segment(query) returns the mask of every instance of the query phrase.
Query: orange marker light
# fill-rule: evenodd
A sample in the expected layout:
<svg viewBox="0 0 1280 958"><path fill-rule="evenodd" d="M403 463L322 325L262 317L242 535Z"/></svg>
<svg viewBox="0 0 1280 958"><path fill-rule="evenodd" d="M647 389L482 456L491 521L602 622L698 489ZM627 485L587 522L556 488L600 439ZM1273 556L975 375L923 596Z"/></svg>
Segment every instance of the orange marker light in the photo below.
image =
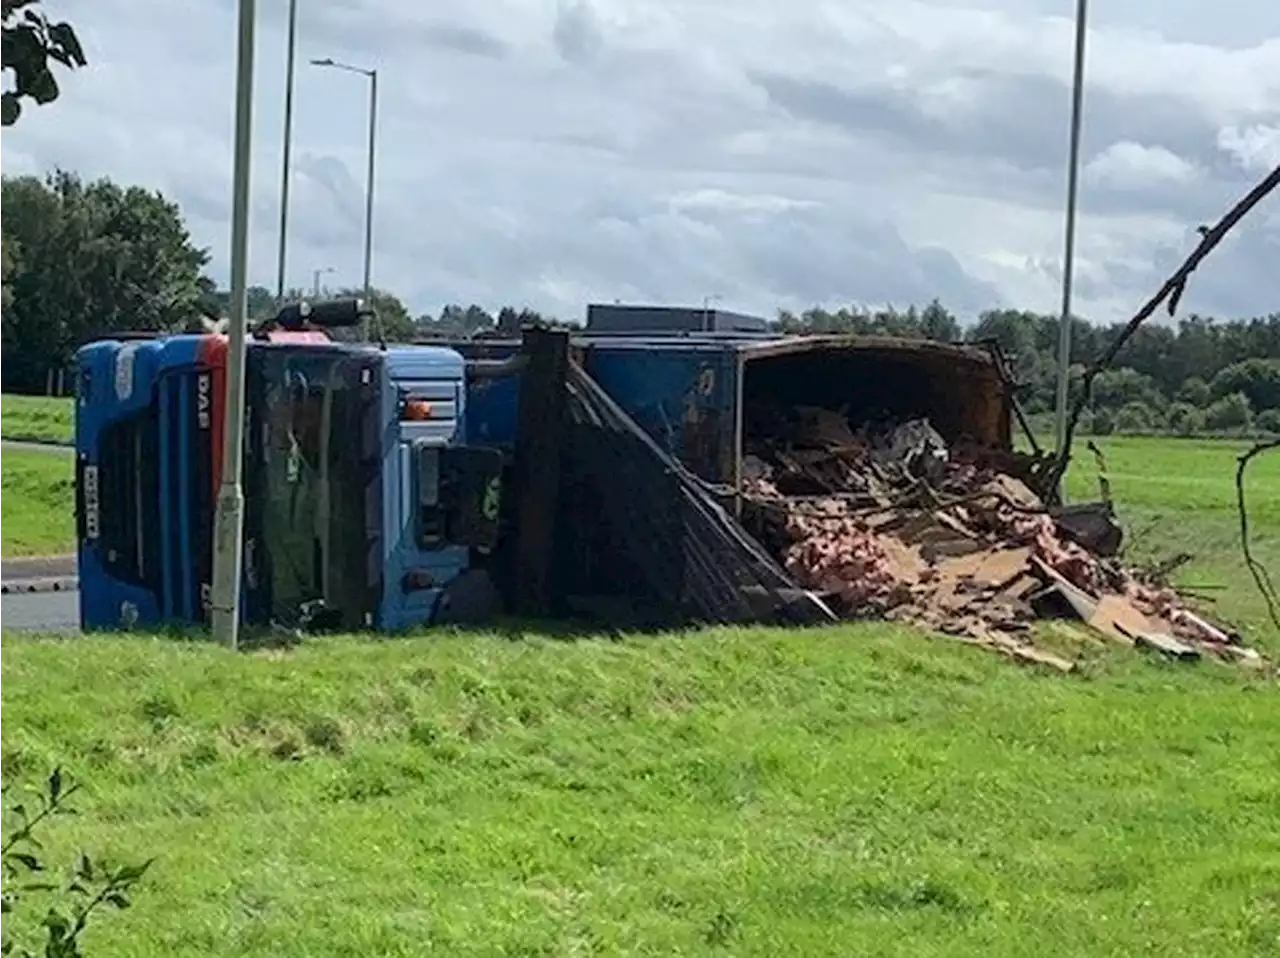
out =
<svg viewBox="0 0 1280 958"><path fill-rule="evenodd" d="M429 402L419 399L408 399L403 406L401 419L407 421L423 421L432 418L432 407Z"/></svg>

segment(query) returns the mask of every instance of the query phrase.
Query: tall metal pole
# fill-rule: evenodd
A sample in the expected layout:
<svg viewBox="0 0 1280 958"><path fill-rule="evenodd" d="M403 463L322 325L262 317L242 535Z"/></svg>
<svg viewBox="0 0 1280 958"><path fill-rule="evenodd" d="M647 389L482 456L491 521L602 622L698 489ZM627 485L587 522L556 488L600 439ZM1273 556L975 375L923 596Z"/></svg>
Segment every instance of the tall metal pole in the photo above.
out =
<svg viewBox="0 0 1280 958"><path fill-rule="evenodd" d="M312 65L333 68L364 75L370 80L369 99L366 199L365 221L363 295L367 304L372 300L372 253L374 186L376 158L377 103L378 95L378 73L376 69L369 69L335 61L331 58L311 59ZM366 325L364 334L367 340L369 331Z"/></svg>
<svg viewBox="0 0 1280 958"><path fill-rule="evenodd" d="M372 307L372 252L376 135L378 76L377 69L369 70L370 86L369 117L365 223L364 258L364 298L367 309ZM365 339L370 338L366 320Z"/></svg>
<svg viewBox="0 0 1280 958"><path fill-rule="evenodd" d="M245 384L245 336L247 321L247 295L255 18L255 0L239 0L230 271L231 294L229 339L224 406L225 423L220 486L216 508L211 605L211 625L214 639L233 649L238 645L240 590L243 559L243 494L241 480Z"/></svg>
<svg viewBox="0 0 1280 958"><path fill-rule="evenodd" d="M276 293L277 305L283 304L286 275L287 231L290 191L290 178L292 124L297 26L298 0L289 0L287 36L286 75L280 197L280 214L278 244L277 283Z"/></svg>
<svg viewBox="0 0 1280 958"><path fill-rule="evenodd" d="M1063 263L1062 296L1058 351L1058 371L1055 426L1057 447L1060 452L1066 444L1066 433L1071 342L1071 313L1074 264L1080 142L1081 134L1086 37L1087 33L1087 0L1077 0L1072 108L1070 133L1064 256Z"/></svg>

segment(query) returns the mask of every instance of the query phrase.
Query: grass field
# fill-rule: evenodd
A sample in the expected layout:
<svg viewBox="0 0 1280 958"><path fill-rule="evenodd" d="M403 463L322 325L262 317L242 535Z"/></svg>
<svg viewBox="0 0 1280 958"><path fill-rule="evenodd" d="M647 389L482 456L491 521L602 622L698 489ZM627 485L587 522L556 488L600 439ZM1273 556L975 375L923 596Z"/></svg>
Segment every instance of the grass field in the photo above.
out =
<svg viewBox="0 0 1280 958"><path fill-rule="evenodd" d="M74 480L71 456L61 452L53 453L18 451L5 451L0 463L0 551L6 557L33 555L63 554L74 550L75 534L74 507Z"/></svg>
<svg viewBox="0 0 1280 958"><path fill-rule="evenodd" d="M725 954L746 955L1263 955L1280 953L1280 814L1276 796L1280 708L1274 681L1212 664L1189 668L1122 655L1084 679L1022 671L979 651L875 626L804 632L718 630L696 636L573 642L460 635L392 641L323 640L286 652L242 654L161 639L5 640L3 762L6 779L38 775L62 761L89 784L81 815L51 833L50 855L68 860L74 846L123 861L159 855L130 912L103 917L85 939L92 953L136 956Z"/></svg>
<svg viewBox="0 0 1280 958"><path fill-rule="evenodd" d="M74 427L72 399L36 397L5 394L0 402L0 438L15 440L26 440L70 443L73 438Z"/></svg>
<svg viewBox="0 0 1280 958"><path fill-rule="evenodd" d="M1268 618L1265 605L1250 576L1241 551L1234 475L1239 454L1253 444L1241 441L1111 437L1094 440L1106 457L1113 497L1126 529L1128 557L1134 561L1165 559L1184 551L1196 558L1175 574L1174 581L1185 587L1198 587L1197 592L1209 610L1280 651L1280 640ZM1245 482L1253 552L1276 575L1280 575L1280 449L1257 457L1248 468ZM1099 496L1095 468L1087 448L1078 445L1068 480L1068 496L1078 501Z"/></svg>

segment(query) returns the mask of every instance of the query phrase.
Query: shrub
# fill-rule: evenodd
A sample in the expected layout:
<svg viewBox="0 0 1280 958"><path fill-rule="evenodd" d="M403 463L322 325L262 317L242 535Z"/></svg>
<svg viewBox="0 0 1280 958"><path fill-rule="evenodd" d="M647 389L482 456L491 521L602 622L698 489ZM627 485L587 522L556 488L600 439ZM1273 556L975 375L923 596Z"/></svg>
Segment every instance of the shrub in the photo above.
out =
<svg viewBox="0 0 1280 958"><path fill-rule="evenodd" d="M1206 424L1209 429L1218 430L1247 429L1252 421L1252 411L1249 401L1243 393L1236 392L1226 396L1211 404L1205 411Z"/></svg>
<svg viewBox="0 0 1280 958"><path fill-rule="evenodd" d="M1280 435L1280 409L1268 409L1258 414L1255 420L1255 427L1266 433Z"/></svg>
<svg viewBox="0 0 1280 958"><path fill-rule="evenodd" d="M1114 422L1115 431L1123 433L1142 433L1151 431L1156 420L1156 412L1144 402L1138 401L1132 401L1125 404L1115 413Z"/></svg>
<svg viewBox="0 0 1280 958"><path fill-rule="evenodd" d="M1172 404L1167 415L1168 428L1179 436L1191 436L1203 431L1205 427L1205 415L1203 411L1190 403L1183 401L1179 401Z"/></svg>
<svg viewBox="0 0 1280 958"><path fill-rule="evenodd" d="M1184 381L1177 394L1177 399L1198 409L1203 409L1208 406L1212 399L1211 393L1208 385L1203 378L1196 376L1191 376Z"/></svg>
<svg viewBox="0 0 1280 958"><path fill-rule="evenodd" d="M93 914L106 906L120 910L130 907L130 892L146 873L152 861L110 869L92 861L84 852L79 853L64 878L59 881L41 856L41 845L34 832L55 817L75 813L66 803L81 787L65 779L60 769L53 770L43 790L32 794L37 803L30 811L26 802L5 806L6 828L2 847L3 905L3 942L0 953L17 958L83 958L79 940ZM23 906L32 906L24 915ZM33 917L40 910L43 917Z"/></svg>
<svg viewBox="0 0 1280 958"><path fill-rule="evenodd" d="M1103 409L1098 409L1093 412L1091 425L1093 435L1103 436L1112 434L1115 430L1115 422L1113 414L1109 410Z"/></svg>

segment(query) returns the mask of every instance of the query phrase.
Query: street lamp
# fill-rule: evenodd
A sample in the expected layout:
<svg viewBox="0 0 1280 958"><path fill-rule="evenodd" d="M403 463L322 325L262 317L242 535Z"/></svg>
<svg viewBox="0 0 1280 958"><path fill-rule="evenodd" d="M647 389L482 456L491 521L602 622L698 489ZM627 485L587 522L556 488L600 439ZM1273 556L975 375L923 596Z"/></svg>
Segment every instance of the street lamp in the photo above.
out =
<svg viewBox="0 0 1280 958"><path fill-rule="evenodd" d="M313 299L318 302L321 294L321 276L335 272L334 267L326 267L324 268L318 268L313 270Z"/></svg>
<svg viewBox="0 0 1280 958"><path fill-rule="evenodd" d="M235 649L238 643L240 595L243 555L242 529L244 500L241 479L245 383L245 332L247 321L247 296L254 53L255 0L239 0L234 139L233 183L230 267L230 322L225 393L225 430L220 484L216 506L210 615L213 638Z"/></svg>
<svg viewBox="0 0 1280 958"><path fill-rule="evenodd" d="M289 0L288 14L285 93L280 199L280 214L278 244L277 283L277 306L283 305L286 273L287 228L289 204L293 100L297 25L298 0Z"/></svg>
<svg viewBox="0 0 1280 958"><path fill-rule="evenodd" d="M373 209L375 163L377 95L377 70L359 67L335 61L331 58L311 59L311 65L337 69L362 75L370 79L369 102L369 122L368 135L364 259L364 298L367 305L372 301L371 267L372 261Z"/></svg>
<svg viewBox="0 0 1280 958"><path fill-rule="evenodd" d="M1060 455L1065 452L1071 342L1071 310L1074 263L1079 161L1087 22L1087 0L1077 0L1075 30L1074 69L1070 134L1062 292L1058 353L1058 374L1056 396L1056 445Z"/></svg>

